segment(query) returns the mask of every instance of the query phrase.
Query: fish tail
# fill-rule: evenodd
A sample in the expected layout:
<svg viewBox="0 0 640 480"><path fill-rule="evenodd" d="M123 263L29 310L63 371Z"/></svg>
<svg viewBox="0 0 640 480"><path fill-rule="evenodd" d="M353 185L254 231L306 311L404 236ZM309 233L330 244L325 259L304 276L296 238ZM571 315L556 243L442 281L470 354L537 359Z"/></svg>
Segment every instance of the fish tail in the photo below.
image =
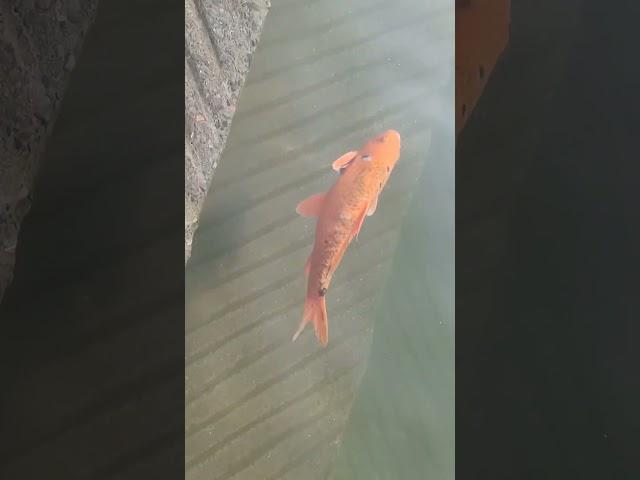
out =
<svg viewBox="0 0 640 480"><path fill-rule="evenodd" d="M326 347L328 340L328 320L326 308L325 297L323 296L317 296L313 297L307 297L305 302L302 320L291 341L295 341L304 329L307 323L313 323L316 336L321 345Z"/></svg>

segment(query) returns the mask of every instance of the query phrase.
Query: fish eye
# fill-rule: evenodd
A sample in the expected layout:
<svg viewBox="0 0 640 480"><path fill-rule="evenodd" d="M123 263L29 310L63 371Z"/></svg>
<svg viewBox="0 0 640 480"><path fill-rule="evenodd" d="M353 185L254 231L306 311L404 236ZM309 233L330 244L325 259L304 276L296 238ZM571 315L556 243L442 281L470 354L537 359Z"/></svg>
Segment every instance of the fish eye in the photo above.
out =
<svg viewBox="0 0 640 480"><path fill-rule="evenodd" d="M371 161L372 157L370 154L366 154L362 156L362 160L365 161Z"/></svg>

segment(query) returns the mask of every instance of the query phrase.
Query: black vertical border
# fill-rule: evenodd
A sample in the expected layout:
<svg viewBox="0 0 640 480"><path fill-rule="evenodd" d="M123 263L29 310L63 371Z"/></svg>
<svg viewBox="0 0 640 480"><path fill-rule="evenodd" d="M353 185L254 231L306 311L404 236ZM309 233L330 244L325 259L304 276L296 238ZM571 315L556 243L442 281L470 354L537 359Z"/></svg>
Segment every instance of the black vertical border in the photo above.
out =
<svg viewBox="0 0 640 480"><path fill-rule="evenodd" d="M175 479L184 477L184 125L184 3L178 2L103 0L78 59L38 176L32 210L23 224L18 247L15 278L0 309L0 361L2 377L0 392L0 478L160 478Z"/></svg>
<svg viewBox="0 0 640 480"><path fill-rule="evenodd" d="M637 146L640 64L634 60L640 9L638 2L585 0L566 2L512 0L512 34L508 50L495 70L485 92L458 141L456 156L456 318L456 453L457 479L532 479L640 479L640 377L637 372L640 361L640 297L637 292L640 263L640 221L637 211L640 200L640 167Z"/></svg>

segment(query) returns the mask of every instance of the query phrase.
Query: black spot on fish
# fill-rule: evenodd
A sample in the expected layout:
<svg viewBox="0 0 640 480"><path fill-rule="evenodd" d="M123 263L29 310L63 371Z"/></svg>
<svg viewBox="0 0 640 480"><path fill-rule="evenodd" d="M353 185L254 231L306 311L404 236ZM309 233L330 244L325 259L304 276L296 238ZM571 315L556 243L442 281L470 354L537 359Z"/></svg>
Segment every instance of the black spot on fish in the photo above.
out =
<svg viewBox="0 0 640 480"><path fill-rule="evenodd" d="M321 297L324 297L326 295L327 289L328 288L323 287L321 288L320 288L319 292L318 292Z"/></svg>

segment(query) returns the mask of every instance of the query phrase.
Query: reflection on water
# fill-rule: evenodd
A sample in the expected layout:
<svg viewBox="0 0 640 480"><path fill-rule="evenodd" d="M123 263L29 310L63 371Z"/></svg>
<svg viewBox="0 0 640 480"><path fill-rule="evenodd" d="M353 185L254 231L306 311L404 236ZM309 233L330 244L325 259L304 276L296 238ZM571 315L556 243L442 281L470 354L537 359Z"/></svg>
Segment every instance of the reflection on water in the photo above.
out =
<svg viewBox="0 0 640 480"><path fill-rule="evenodd" d="M383 2L308 1L274 2L234 119L230 137L202 214L187 275L186 308L186 475L188 479L327 478L337 460L337 478L417 478L416 473L431 473L434 478L453 478L453 218L453 61L454 3L450 0ZM289 341L300 319L306 286L302 270L313 240L313 221L296 216L295 205L310 194L326 190L336 180L330 162L390 127L402 133L402 157L381 197L376 214L367 219L358 240L348 250L328 292L329 347L321 349L309 328L294 345Z"/></svg>

